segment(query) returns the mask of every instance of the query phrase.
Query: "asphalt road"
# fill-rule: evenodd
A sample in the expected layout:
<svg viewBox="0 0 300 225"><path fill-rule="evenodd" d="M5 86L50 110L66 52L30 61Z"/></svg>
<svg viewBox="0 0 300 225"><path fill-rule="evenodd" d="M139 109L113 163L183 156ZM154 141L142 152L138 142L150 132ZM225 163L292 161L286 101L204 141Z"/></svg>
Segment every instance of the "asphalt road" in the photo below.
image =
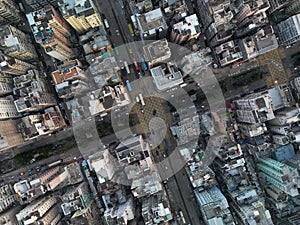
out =
<svg viewBox="0 0 300 225"><path fill-rule="evenodd" d="M111 3L109 0L93 0L94 4L97 9L101 14L102 15L102 19L106 18L108 22L109 26L109 28L106 28L106 30L108 34L109 40L110 38L111 43L116 43L117 45L118 46L123 44L125 42L124 41L121 35L117 30L121 29L120 28L116 20L114 11L113 10Z"/></svg>
<svg viewBox="0 0 300 225"><path fill-rule="evenodd" d="M176 173L173 177L169 179L165 185L170 198L172 198L171 202L172 201L175 206L182 210L187 221L189 223L193 225L202 225L203 223L200 218L201 218L201 213L198 205L196 201L194 196L192 187L186 173L183 167L182 170ZM168 155L169 155L174 148L175 141L170 135L166 140L166 147L165 149ZM170 162L171 165L177 162ZM172 170L172 165L171 168L167 168Z"/></svg>

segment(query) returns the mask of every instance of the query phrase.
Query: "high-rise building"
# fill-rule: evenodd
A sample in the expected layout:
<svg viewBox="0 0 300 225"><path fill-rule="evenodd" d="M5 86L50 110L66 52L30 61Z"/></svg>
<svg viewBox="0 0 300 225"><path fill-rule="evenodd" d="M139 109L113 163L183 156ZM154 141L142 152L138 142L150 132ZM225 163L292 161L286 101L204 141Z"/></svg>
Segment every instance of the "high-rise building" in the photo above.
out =
<svg viewBox="0 0 300 225"><path fill-rule="evenodd" d="M32 12L26 15L32 30L36 42L40 44L44 48L46 53L52 57L62 61L73 58L74 57L74 53L71 47L70 36L71 36L70 29L67 23L62 19L57 11L51 6L46 7L34 12Z"/></svg>
<svg viewBox="0 0 300 225"><path fill-rule="evenodd" d="M0 73L0 96L2 96L8 94L12 92L13 82L12 77L1 72Z"/></svg>
<svg viewBox="0 0 300 225"><path fill-rule="evenodd" d="M2 72L9 74L16 75L20 75L24 74L30 69L36 68L35 67L35 66L31 64L21 60L3 55L0 55L0 68Z"/></svg>
<svg viewBox="0 0 300 225"><path fill-rule="evenodd" d="M34 46L31 42L31 41L30 37L23 32L13 26L9 25L4 26L0 27L0 48L3 52L5 55L16 58L20 60L27 61L33 60L38 57L37 56Z"/></svg>
<svg viewBox="0 0 300 225"><path fill-rule="evenodd" d="M269 0L270 7L269 10L270 13L274 12L274 11L279 9L282 8L282 7L290 2L294 1L292 0Z"/></svg>
<svg viewBox="0 0 300 225"><path fill-rule="evenodd" d="M227 198L227 199L231 199L229 206L237 224L241 224L246 225L251 224L256 225L260 224L273 225L269 211L264 206L264 199L259 198L258 192L261 193L254 170L246 164L246 160L244 156L244 153L240 145L229 145L221 148L217 153L217 157L214 163L214 168L217 174L219 174L218 179L219 183ZM248 178L247 169L251 171L251 179Z"/></svg>
<svg viewBox="0 0 300 225"><path fill-rule="evenodd" d="M71 189L65 193L62 197L62 202L61 207L64 214L64 215L73 217L71 218L73 219L81 217L87 218L86 219L88 223L89 224L96 224L98 223L100 219L94 199L93 199L88 187L87 183L82 183L77 186Z"/></svg>
<svg viewBox="0 0 300 225"><path fill-rule="evenodd" d="M19 9L17 7L13 0L0 0L0 25L14 23L18 22L20 19Z"/></svg>
<svg viewBox="0 0 300 225"><path fill-rule="evenodd" d="M16 118L20 116L20 115L17 110L14 104L13 97L11 96L7 96L9 97L1 98L0 99L0 120L3 119Z"/></svg>
<svg viewBox="0 0 300 225"><path fill-rule="evenodd" d="M10 184L6 184L0 187L0 212L2 212L6 210L7 209L12 206L15 201L15 199L13 193L12 188Z"/></svg>
<svg viewBox="0 0 300 225"><path fill-rule="evenodd" d="M251 95L245 97L245 98L234 101L234 103L237 115L237 118L239 122L248 123L259 123L267 121L275 118L274 113L272 109L272 99L270 94L267 90L266 92L259 93L255 93Z"/></svg>
<svg viewBox="0 0 300 225"><path fill-rule="evenodd" d="M57 70L53 71L52 74L52 78L54 82L56 91L59 97L62 98L69 98L74 97L75 93L80 93L85 90L87 90L88 86L87 82L85 82L86 78L86 74L84 72L81 68L81 64L80 61L76 60L72 60L68 61L65 61L62 65L58 66Z"/></svg>
<svg viewBox="0 0 300 225"><path fill-rule="evenodd" d="M296 168L294 168L283 163L277 161L270 158L260 158L257 167L260 171L259 175L261 179L265 182L265 185L273 185L275 186L282 191L292 197L299 195L298 189L300 186L299 174Z"/></svg>
<svg viewBox="0 0 300 225"><path fill-rule="evenodd" d="M25 112L36 111L55 105L56 101L54 97L46 83L42 78L37 70L30 70L27 74L20 76L14 77L14 86L13 90L14 96L19 99L14 101L18 112Z"/></svg>
<svg viewBox="0 0 300 225"><path fill-rule="evenodd" d="M60 11L66 21L80 34L84 33L91 29L92 28L99 27L102 23L102 22L99 15L98 14L95 10L93 3L91 0L59 0L59 5Z"/></svg>
<svg viewBox="0 0 300 225"><path fill-rule="evenodd" d="M58 5L58 1L56 0L24 0L24 2L28 7L32 9L32 11L35 11L41 9L47 5L52 5L50 6L57 7Z"/></svg>
<svg viewBox="0 0 300 225"><path fill-rule="evenodd" d="M270 15L269 16L270 18L274 24L277 24L287 19L292 16L300 13L300 2L297 0L269 0L271 6L269 12ZM274 4L274 2L278 2Z"/></svg>
<svg viewBox="0 0 300 225"><path fill-rule="evenodd" d="M13 120L12 119L8 120L0 121L0 151L1 151L14 147L23 143L24 141L20 132L18 131L17 126L20 121L18 120Z"/></svg>
<svg viewBox="0 0 300 225"><path fill-rule="evenodd" d="M292 16L276 25L275 30L277 31L277 35L279 38L280 44L285 44L287 45L292 44L299 40L300 40L300 13L297 14Z"/></svg>
<svg viewBox="0 0 300 225"><path fill-rule="evenodd" d="M38 201L27 206L19 212L16 216L17 219L20 224L51 224L56 225L60 219L61 217L60 213L58 211L57 205L57 200L53 197L46 197Z"/></svg>
<svg viewBox="0 0 300 225"><path fill-rule="evenodd" d="M233 218L229 209L229 205L226 198L222 193L218 187L214 186L207 189L200 188L194 190L195 195L198 203L199 204L202 216L206 224L223 224L221 223L228 225L235 225Z"/></svg>

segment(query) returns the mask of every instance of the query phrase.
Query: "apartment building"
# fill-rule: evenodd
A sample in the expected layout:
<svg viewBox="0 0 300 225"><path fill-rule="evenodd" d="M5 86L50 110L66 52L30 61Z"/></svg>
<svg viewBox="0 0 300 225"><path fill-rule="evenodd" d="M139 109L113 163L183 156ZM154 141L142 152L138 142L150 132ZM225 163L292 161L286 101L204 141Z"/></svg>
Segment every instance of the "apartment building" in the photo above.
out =
<svg viewBox="0 0 300 225"><path fill-rule="evenodd" d="M12 90L13 86L13 80L11 76L3 73L1 71L0 73L0 96L7 95L7 94L12 93L13 89Z"/></svg>
<svg viewBox="0 0 300 225"><path fill-rule="evenodd" d="M0 151L4 151L5 150L19 145L23 143L24 141L22 136L20 132L17 127L17 126L20 122L20 120L16 120L10 119L8 120L6 120L0 121L0 140L1 138L0 145Z"/></svg>
<svg viewBox="0 0 300 225"><path fill-rule="evenodd" d="M36 68L35 67L35 66L31 64L21 60L0 54L0 68L2 72L13 75L20 75L25 74L28 70Z"/></svg>
<svg viewBox="0 0 300 225"><path fill-rule="evenodd" d="M14 77L14 85L13 92L16 99L14 102L18 112L23 112L38 111L45 108L56 105L56 101L48 86L46 82L37 70L29 70L27 74L21 75L23 76Z"/></svg>
<svg viewBox="0 0 300 225"><path fill-rule="evenodd" d="M20 21L20 12L17 6L13 0L1 0L0 3L0 25L14 23L18 23L16 22Z"/></svg>
<svg viewBox="0 0 300 225"><path fill-rule="evenodd" d="M46 53L52 57L62 61L69 59L72 59L75 55L72 49L70 39L71 34L70 29L67 23L62 19L57 11L52 7L48 5L48 6L37 11L32 12L26 15L28 21L34 36L36 42L40 44L44 49Z"/></svg>
<svg viewBox="0 0 300 225"><path fill-rule="evenodd" d="M82 34L90 30L90 29L98 27L102 25L102 23L101 19L94 6L92 1L90 0L82 0L78 1L72 0L59 0L58 2L60 11L65 20L80 34Z"/></svg>
<svg viewBox="0 0 300 225"><path fill-rule="evenodd" d="M11 25L5 25L7 26L2 26L0 29L0 48L3 52L5 55L16 58L17 59L29 62L34 60L37 58L37 54L35 50L35 48L29 36L20 30L15 27Z"/></svg>
<svg viewBox="0 0 300 225"><path fill-rule="evenodd" d="M0 98L0 119L5 119L16 118L20 117L20 115L16 108L15 104L14 106L14 101L12 96L6 96L8 97L4 97Z"/></svg>

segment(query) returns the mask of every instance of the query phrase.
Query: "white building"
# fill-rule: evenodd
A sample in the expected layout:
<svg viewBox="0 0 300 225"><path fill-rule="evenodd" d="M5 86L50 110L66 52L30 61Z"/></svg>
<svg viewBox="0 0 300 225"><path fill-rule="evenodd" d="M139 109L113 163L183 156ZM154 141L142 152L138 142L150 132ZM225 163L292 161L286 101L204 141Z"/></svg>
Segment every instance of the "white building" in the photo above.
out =
<svg viewBox="0 0 300 225"><path fill-rule="evenodd" d="M169 206L169 202L168 202L164 192L160 192L159 194L153 195L148 198L144 199L142 205L142 216L146 225L167 224L169 223L167 222L173 219L173 217Z"/></svg>
<svg viewBox="0 0 300 225"><path fill-rule="evenodd" d="M258 123L267 121L275 118L275 116L272 107L273 107L272 102L272 98L269 92L265 91L266 92L257 93L250 95L238 100L234 101L236 111L238 120L239 122L250 123Z"/></svg>
<svg viewBox="0 0 300 225"><path fill-rule="evenodd" d="M12 205L15 201L14 195L12 193L12 188L10 184L3 185L5 186L0 187L0 212L2 212Z"/></svg>
<svg viewBox="0 0 300 225"><path fill-rule="evenodd" d="M136 14L131 17L132 22L133 20L134 25L139 32L145 37L150 36L156 34L156 31L162 31L167 29L168 27L161 9L159 8L158 8L143 14Z"/></svg>
<svg viewBox="0 0 300 225"><path fill-rule="evenodd" d="M18 112L24 112L37 111L55 105L56 101L53 94L52 95L51 90L45 81L37 70L28 70L27 74L16 77L14 77L14 86L13 90L14 94L18 99L14 101L16 107Z"/></svg>
<svg viewBox="0 0 300 225"><path fill-rule="evenodd" d="M161 40L160 40L152 42L148 44L143 47L143 51L145 56L145 61L147 61L149 66L150 67L158 63L165 62L171 57L171 50L169 46L168 41L165 39Z"/></svg>
<svg viewBox="0 0 300 225"><path fill-rule="evenodd" d="M89 166L90 168L96 172L98 179L100 183L103 183L107 180L105 179L111 180L115 173L116 173L117 167L116 168L117 164L116 159L111 155L107 149L103 150L102 151L90 156L88 160Z"/></svg>
<svg viewBox="0 0 300 225"><path fill-rule="evenodd" d="M20 224L27 225L35 223L39 223L56 225L61 217L56 207L57 200L53 197L47 197L29 205L19 212L16 216L17 219Z"/></svg>
<svg viewBox="0 0 300 225"><path fill-rule="evenodd" d="M8 94L12 92L12 85L13 81L11 77L10 76L5 74L1 72L0 73L0 96L3 95L4 95Z"/></svg>
<svg viewBox="0 0 300 225"><path fill-rule="evenodd" d="M182 82L183 84L183 77L176 64L174 63L169 62L169 63L158 66L151 69L150 70L151 75L154 79L154 81L158 90L161 91L180 85Z"/></svg>
<svg viewBox="0 0 300 225"><path fill-rule="evenodd" d="M184 21L179 22L173 25L173 29L171 35L171 41L177 43L177 44L181 44L182 42L191 40L192 39L196 39L200 36L201 32L200 29L200 25L197 17L196 14L194 14L184 18Z"/></svg>
<svg viewBox="0 0 300 225"><path fill-rule="evenodd" d="M0 98L0 119L4 119L15 118L20 117L20 115L17 110L14 104L14 102L12 96L9 96L4 98Z"/></svg>
<svg viewBox="0 0 300 225"><path fill-rule="evenodd" d="M106 209L104 213L104 217L106 222L106 224L110 225L121 224L128 224L128 221L133 220L135 216L135 211L134 202L132 198L131 198L121 203L113 205L113 207L106 207ZM103 196L103 200L105 205L112 205L108 196Z"/></svg>

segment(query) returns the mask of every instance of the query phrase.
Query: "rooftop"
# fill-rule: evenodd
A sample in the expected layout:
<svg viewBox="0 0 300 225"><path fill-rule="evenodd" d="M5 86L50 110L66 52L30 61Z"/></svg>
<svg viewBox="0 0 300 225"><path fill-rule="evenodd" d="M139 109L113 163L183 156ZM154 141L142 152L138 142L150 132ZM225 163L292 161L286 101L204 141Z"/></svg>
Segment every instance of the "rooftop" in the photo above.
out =
<svg viewBox="0 0 300 225"><path fill-rule="evenodd" d="M160 8L158 8L143 14L137 14L132 16L131 18L134 23L137 24L137 25L143 34L145 36L152 35L156 33L156 30L162 30L167 29L167 24Z"/></svg>
<svg viewBox="0 0 300 225"><path fill-rule="evenodd" d="M154 79L156 86L160 91L164 90L169 89L182 83L183 83L183 78L181 73L177 67L177 65L169 62L170 63L160 65L160 66L150 69L150 72L152 76Z"/></svg>
<svg viewBox="0 0 300 225"><path fill-rule="evenodd" d="M94 14L94 10L90 1L91 0L59 0L59 2L58 2L63 16L70 16L75 15L79 17L85 15L83 16L88 16Z"/></svg>
<svg viewBox="0 0 300 225"><path fill-rule="evenodd" d="M144 46L143 48L145 56L145 60L150 63L153 64L157 62L161 62L171 57L171 52L170 48L166 39L161 40L155 41L149 44Z"/></svg>
<svg viewBox="0 0 300 225"><path fill-rule="evenodd" d="M184 21L177 23L173 25L173 29L180 31L180 33L190 32L189 33L190 35L194 35L201 32L200 31L199 22L197 17L196 14L195 14L188 16L184 18Z"/></svg>

